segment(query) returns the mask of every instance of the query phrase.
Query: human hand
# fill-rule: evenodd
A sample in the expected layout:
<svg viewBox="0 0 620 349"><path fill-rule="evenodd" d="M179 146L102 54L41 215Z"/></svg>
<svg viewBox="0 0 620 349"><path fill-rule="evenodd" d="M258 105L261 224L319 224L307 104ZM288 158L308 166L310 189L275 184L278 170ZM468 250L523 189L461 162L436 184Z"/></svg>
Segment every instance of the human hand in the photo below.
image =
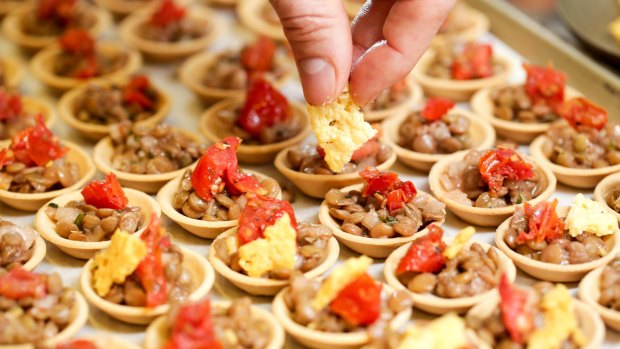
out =
<svg viewBox="0 0 620 349"><path fill-rule="evenodd" d="M300 74L306 100L313 105L321 104L335 99L349 82L354 102L364 106L381 92L406 77L425 50L457 0L368 0L351 26L341 1L337 0L270 0L280 18L287 38L291 46Z"/></svg>

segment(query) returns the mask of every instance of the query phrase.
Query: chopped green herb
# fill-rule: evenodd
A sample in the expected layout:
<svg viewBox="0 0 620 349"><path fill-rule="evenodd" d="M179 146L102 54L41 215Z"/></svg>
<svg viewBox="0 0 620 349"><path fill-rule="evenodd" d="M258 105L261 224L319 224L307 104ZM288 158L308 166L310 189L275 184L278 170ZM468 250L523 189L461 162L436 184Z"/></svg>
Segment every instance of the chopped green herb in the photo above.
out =
<svg viewBox="0 0 620 349"><path fill-rule="evenodd" d="M519 196L518 196L516 204L520 204L523 203L524 200L522 199L524 199L520 193Z"/></svg>
<svg viewBox="0 0 620 349"><path fill-rule="evenodd" d="M81 213L79 214L78 214L74 221L74 224L79 227L81 228L83 223L84 215L85 214Z"/></svg>
<svg viewBox="0 0 620 349"><path fill-rule="evenodd" d="M397 222L397 219L395 217L391 216L389 216L389 215L384 218L386 219L383 219L383 222L389 224Z"/></svg>

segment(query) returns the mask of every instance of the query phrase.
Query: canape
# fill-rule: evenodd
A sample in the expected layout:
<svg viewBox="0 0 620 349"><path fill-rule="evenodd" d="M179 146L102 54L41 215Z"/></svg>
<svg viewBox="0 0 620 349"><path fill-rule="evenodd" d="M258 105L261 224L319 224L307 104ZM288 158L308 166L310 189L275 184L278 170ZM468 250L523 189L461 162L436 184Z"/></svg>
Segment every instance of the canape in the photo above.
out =
<svg viewBox="0 0 620 349"><path fill-rule="evenodd" d="M155 8L159 3L158 1L146 0L94 0L94 2L100 7L110 12L114 15L115 19L121 19L127 15L134 13L134 12L149 9L149 10ZM193 2L193 0L179 0L180 3L185 4L189 4Z"/></svg>
<svg viewBox="0 0 620 349"><path fill-rule="evenodd" d="M109 246L112 234L118 229L139 236L147 227L152 214L160 216L161 212L159 206L155 200L145 193L135 190L121 187L115 175L111 173L107 175L105 181L93 181L80 191L65 194L54 199L39 209L35 217L35 225L37 229L45 239L69 255L81 259L89 259L100 250Z"/></svg>
<svg viewBox="0 0 620 349"><path fill-rule="evenodd" d="M403 291L395 291L389 286L375 281L366 273L372 261L367 255L356 258L351 258L335 270L325 279L309 279L301 275L294 276L289 287L282 290L275 298L272 304L272 311L287 333L304 346L316 348L354 349L367 344L374 338L383 336L387 327L397 328L407 323L412 313L410 299Z"/></svg>
<svg viewBox="0 0 620 349"><path fill-rule="evenodd" d="M417 348L421 345L427 348L456 349L491 349L491 347L482 342L474 332L466 326L465 319L454 313L449 313L428 321L416 319L410 321L404 326L397 328L389 327L386 332L381 338L373 339L371 343L362 347L364 349L392 349Z"/></svg>
<svg viewBox="0 0 620 349"><path fill-rule="evenodd" d="M0 111L0 140L12 138L20 132L35 125L38 115L42 116L47 127L51 128L55 120L55 113L51 105L45 101L33 97L23 96L16 92L0 88L0 104L4 107Z"/></svg>
<svg viewBox="0 0 620 349"><path fill-rule="evenodd" d="M84 265L80 278L80 285L85 298L94 306L115 319L132 324L147 324L169 311L172 304L187 300L197 300L203 298L214 285L214 270L205 258L194 252L171 243L169 235L162 229L159 217L152 215L148 228L138 237L120 230L114 233L109 246L97 254Z"/></svg>
<svg viewBox="0 0 620 349"><path fill-rule="evenodd" d="M275 11L268 0L237 0L236 13L241 23L248 29L258 34L267 36L275 40L284 42L287 40L285 36L279 19Z"/></svg>
<svg viewBox="0 0 620 349"><path fill-rule="evenodd" d="M142 52L149 59L161 61L167 61L187 57L205 49L220 35L222 25L211 10L204 6L185 6L178 4L173 0L162 0L156 8L139 11L131 14L120 23L119 34L122 39Z"/></svg>
<svg viewBox="0 0 620 349"><path fill-rule="evenodd" d="M201 156L204 151L205 147L200 136L185 130L177 129L165 124L151 125L122 123L111 126L110 135L97 143L93 151L93 158L100 171L104 173L114 173L123 186L149 193L155 193L167 182L180 175Z"/></svg>
<svg viewBox="0 0 620 349"><path fill-rule="evenodd" d="M556 178L550 170L531 158L519 153L515 149L505 148L496 148L483 151L474 150L457 152L437 162L432 168L429 174L429 186L435 197L446 204L451 211L466 222L481 226L495 227L515 212L516 205L526 202L533 204L546 200L554 193L556 185Z"/></svg>
<svg viewBox="0 0 620 349"><path fill-rule="evenodd" d="M51 199L69 192L74 191L86 184L93 176L95 172L95 167L89 155L77 145L64 141L59 141L45 125L42 117L38 117L34 126L19 133L11 140L0 141L0 201L11 207L26 211L35 211Z"/></svg>
<svg viewBox="0 0 620 349"><path fill-rule="evenodd" d="M65 91L85 82L97 82L105 80L113 82L121 82L137 71L142 66L142 59L140 53L134 49L128 48L117 42L96 42L87 31L70 29L65 32L59 39L59 44L47 47L36 54L29 63L32 74L45 85L56 92Z"/></svg>
<svg viewBox="0 0 620 349"><path fill-rule="evenodd" d="M457 3L448 16L438 31L432 42L432 46L442 46L456 42L462 42L473 41L489 31L490 25L489 18L483 13L463 3Z"/></svg>
<svg viewBox="0 0 620 349"><path fill-rule="evenodd" d="M433 223L442 224L445 219L445 205L427 193L416 190L412 181L401 181L396 173L379 171L375 168L368 168L359 173L365 184L358 184L339 189L332 189L325 195L325 199L320 206L319 217L321 223L329 227L339 241L356 252L378 258L384 258L397 248L413 240L418 236L426 234L428 226Z"/></svg>
<svg viewBox="0 0 620 349"><path fill-rule="evenodd" d="M482 120L476 115L467 110L459 108L454 108L454 102L441 98L429 98L421 110L389 118L382 123L382 129L384 133L382 140L393 148L397 155L399 160L406 165L418 170L429 171L436 162L457 151L468 149L488 149L495 144L495 132L490 124Z"/></svg>
<svg viewBox="0 0 620 349"><path fill-rule="evenodd" d="M154 85L146 75L135 75L126 81L118 84L107 82L92 83L75 87L64 94L60 100L58 106L60 116L67 124L81 135L89 139L98 140L109 135L110 130L109 125L125 121L129 121L138 124L154 125L162 121L167 115L171 107L171 101L168 93Z"/></svg>
<svg viewBox="0 0 620 349"><path fill-rule="evenodd" d="M617 218L620 222L620 174L613 174L606 177L596 185L594 192L594 199L599 202L606 206Z"/></svg>
<svg viewBox="0 0 620 349"><path fill-rule="evenodd" d="M188 58L181 66L179 72L179 78L181 82L206 102L211 102L229 98L241 98L245 96L248 83L252 74L258 72L278 86L289 78L293 69L289 58L283 45L279 45L266 36L259 36L255 42L248 43L242 48L219 52L203 52Z"/></svg>
<svg viewBox="0 0 620 349"><path fill-rule="evenodd" d="M606 265L598 267L587 274L581 281L579 285L578 296L585 303L597 311L607 325L617 331L620 331L620 312L618 309L618 299L619 259L615 258Z"/></svg>
<svg viewBox="0 0 620 349"><path fill-rule="evenodd" d="M60 1L48 0L24 1L21 6L10 12L4 19L2 23L2 32L7 39L20 47L29 51L40 50L56 42L57 38L69 28L85 30L91 32L93 36L97 37L108 27L111 21L109 13L95 6L90 5L87 1L75 0L64 0Z"/></svg>
<svg viewBox="0 0 620 349"><path fill-rule="evenodd" d="M280 349L284 345L285 335L284 330L271 313L252 304L249 298L245 297L229 301L211 301L207 298L194 303L190 302L180 305L179 309L157 319L147 328L145 336L145 349L161 349L172 346L180 349L184 345L204 346L204 348L211 348L218 347L227 348L232 347L244 349ZM201 333L200 337L187 338L189 333ZM200 316L201 321L194 321L196 314Z"/></svg>
<svg viewBox="0 0 620 349"><path fill-rule="evenodd" d="M556 109L563 100L575 97L580 95L578 91L566 85L566 79L562 72L556 70L551 67L543 67L530 64L524 64L526 79L525 83L509 84L503 84L478 90L471 100L471 106L474 112L484 119L492 124L498 134L504 138L522 143L529 143L537 136L546 132L549 128L552 122L561 118ZM545 84L553 86L552 92L545 90Z"/></svg>
<svg viewBox="0 0 620 349"><path fill-rule="evenodd" d="M254 79L250 86L246 97L224 100L215 104L205 111L199 122L200 130L210 142L218 142L230 135L234 135L244 140L237 150L237 156L240 162L250 164L259 164L272 163L277 154L282 150L302 142L310 132L310 126L306 110L303 106L297 103L289 104L288 100L264 79Z"/></svg>
<svg viewBox="0 0 620 349"><path fill-rule="evenodd" d="M271 178L256 172L239 169L237 157L235 152L239 146L240 139L233 137L227 137L221 142L216 143L207 149L195 168L187 169L183 174L166 184L158 193L157 199L165 215L190 232L198 236L208 238L215 238L221 233L233 227L237 226L239 217L247 201L245 193L256 191L273 198L281 199L281 189L277 181Z"/></svg>
<svg viewBox="0 0 620 349"><path fill-rule="evenodd" d="M551 202L545 201L532 205L528 203L518 206L514 215L499 226L495 236L495 243L520 269L533 276L543 280L555 282L567 282L578 281L588 272L611 261L620 249L617 237L618 222L615 216L605 208L603 204L585 198L582 194L578 194L570 207L563 206L557 207L557 199Z"/></svg>
<svg viewBox="0 0 620 349"><path fill-rule="evenodd" d="M620 137L617 133L618 123L608 122L607 111L581 96L564 101L558 108L558 113L564 118L550 126L545 135L538 136L530 145L530 151L533 157L541 164L551 169L561 183L578 188L593 188L606 176L620 171Z"/></svg>
<svg viewBox="0 0 620 349"><path fill-rule="evenodd" d="M477 91L483 88L495 86L506 82L511 75L512 65L509 60L495 54L491 45L473 42L468 42L461 47L450 45L441 48L429 49L421 58L412 72L412 76L422 87L427 95L449 98L456 101L467 101Z"/></svg>
<svg viewBox="0 0 620 349"><path fill-rule="evenodd" d="M354 153L351 161L345 165L342 171L338 173L331 171L325 160L325 153L322 148L312 144L303 144L285 149L278 153L274 162L276 168L302 192L310 197L322 199L330 189L341 188L362 182L359 172L368 167L375 167L382 171L388 170L396 161L396 153L391 147L379 141L378 135L366 143Z"/></svg>
<svg viewBox="0 0 620 349"><path fill-rule="evenodd" d="M4 56L6 57L0 57L0 87L4 87L8 89L17 89L23 77L23 64L19 61L13 57Z"/></svg>
<svg viewBox="0 0 620 349"><path fill-rule="evenodd" d="M4 252L0 256L0 270L10 270L17 267L20 267L28 271L32 270L45 258L46 250L46 246L44 241L36 230L30 227L15 224L9 221L0 219L0 250Z"/></svg>
<svg viewBox="0 0 620 349"><path fill-rule="evenodd" d="M5 336L0 336L0 349L31 349L35 343L37 347L46 348L53 347L72 338L85 324L88 318L88 305L80 293L65 286L57 273L46 274L30 272L18 267L0 275L0 282L3 286L0 292L0 297L5 305L0 312L5 320L3 324L2 333L10 333ZM33 323L38 325L32 327Z"/></svg>
<svg viewBox="0 0 620 349"><path fill-rule="evenodd" d="M302 273L309 278L315 278L326 272L337 260L339 253L339 247L329 228L323 225L297 221L291 204L285 201L252 193L247 195L247 203L239 218L239 226L220 235L211 246L208 258L217 272L236 286L253 295L274 295L289 284L291 276L296 273Z"/></svg>
<svg viewBox="0 0 620 349"><path fill-rule="evenodd" d="M502 276L497 292L471 309L466 316L467 326L475 331L480 339L492 348L506 345L511 346L535 348L571 348L594 349L598 348L602 345L605 334L605 328L601 319L594 309L580 301L573 299L565 285L546 282L539 282L531 288L522 288L515 285L511 285L506 276Z"/></svg>
<svg viewBox="0 0 620 349"><path fill-rule="evenodd" d="M139 349L139 346L114 336L102 334L99 334L65 341L56 345L55 349L105 349L109 348L120 349Z"/></svg>
<svg viewBox="0 0 620 349"><path fill-rule="evenodd" d="M422 100L423 96L422 88L415 82L411 79L407 78L402 80L390 88L382 91L372 102L363 107L364 119L369 122L376 122L391 117L395 117L404 114L410 110L412 106L419 104Z"/></svg>
<svg viewBox="0 0 620 349"><path fill-rule="evenodd" d="M438 225L433 224L428 227L428 233L397 249L387 258L384 268L384 277L387 283L395 289L408 291L413 301L413 306L433 314L444 314L450 312L463 313L492 294L498 285L501 273L506 273L512 282L516 276L516 269L511 260L496 248L485 243L470 241L476 230L472 227L465 228L454 238L444 237L442 228Z"/></svg>

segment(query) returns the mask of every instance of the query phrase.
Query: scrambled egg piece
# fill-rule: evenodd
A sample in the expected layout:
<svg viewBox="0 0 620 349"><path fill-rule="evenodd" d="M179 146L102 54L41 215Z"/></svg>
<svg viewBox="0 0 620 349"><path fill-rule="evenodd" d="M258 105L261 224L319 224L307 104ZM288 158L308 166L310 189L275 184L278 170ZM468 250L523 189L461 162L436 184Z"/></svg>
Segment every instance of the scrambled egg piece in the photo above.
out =
<svg viewBox="0 0 620 349"><path fill-rule="evenodd" d="M468 342L465 323L463 319L454 313L450 313L431 321L427 326L413 326L407 330L396 349L460 349L468 346Z"/></svg>
<svg viewBox="0 0 620 349"><path fill-rule="evenodd" d="M616 40L620 43L620 16L613 21L608 24L608 29L609 31Z"/></svg>
<svg viewBox="0 0 620 349"><path fill-rule="evenodd" d="M125 281L126 277L133 273L147 253L147 248L145 243L140 238L118 229L113 235L107 248L94 257L91 269L92 273L93 287L97 294L103 297L107 294L114 283L121 283Z"/></svg>
<svg viewBox="0 0 620 349"><path fill-rule="evenodd" d="M341 266L333 271L327 279L323 281L316 295L311 304L316 311L320 311L330 304L337 296L339 292L362 275L367 272L368 268L372 264L372 259L364 255L357 258L350 258Z"/></svg>
<svg viewBox="0 0 620 349"><path fill-rule="evenodd" d="M296 230L292 227L289 215L285 213L284 215L275 221L273 225L266 227L263 233L265 238L252 241L244 245L239 248L239 261L240 265L247 273L250 277L260 277L272 270L279 268L294 269L295 265L296 251L296 238L297 234Z"/></svg>
<svg viewBox="0 0 620 349"><path fill-rule="evenodd" d="M447 259L451 259L455 258L458 254L465 246L468 241L474 234L476 232L474 227L468 226L460 231L454 239L452 243L444 250L443 254Z"/></svg>
<svg viewBox="0 0 620 349"><path fill-rule="evenodd" d="M564 341L571 337L578 346L583 346L587 340L579 328L575 314L572 299L566 287L562 284L557 284L553 289L543 296L541 303L544 315L544 322L543 326L535 330L528 341L528 349L557 349L561 348Z"/></svg>
<svg viewBox="0 0 620 349"><path fill-rule="evenodd" d="M353 101L349 94L348 89L346 89L335 102L320 106L307 106L311 125L320 146L325 152L325 160L331 170L335 172L339 172L343 170L344 165L350 161L354 152L374 136L377 132L371 125L364 121L364 116L359 107Z"/></svg>
<svg viewBox="0 0 620 349"><path fill-rule="evenodd" d="M570 235L574 237L578 236L583 232L587 232L600 237L606 235L611 234L618 230L618 222L616 217L601 203L588 199L583 194L577 194L574 199L565 221L566 226Z"/></svg>

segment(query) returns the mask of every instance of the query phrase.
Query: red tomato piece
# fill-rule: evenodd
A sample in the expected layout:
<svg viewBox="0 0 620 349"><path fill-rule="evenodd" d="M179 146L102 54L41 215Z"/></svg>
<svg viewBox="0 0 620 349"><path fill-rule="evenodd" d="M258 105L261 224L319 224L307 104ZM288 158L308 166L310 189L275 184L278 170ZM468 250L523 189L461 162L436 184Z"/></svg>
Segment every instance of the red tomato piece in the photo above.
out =
<svg viewBox="0 0 620 349"><path fill-rule="evenodd" d="M533 104L544 103L554 108L558 106L564 99L564 93L566 82L566 78L565 74L550 67L544 67L527 64L523 64L525 71L526 69L527 77L524 87L525 91L533 102Z"/></svg>
<svg viewBox="0 0 620 349"><path fill-rule="evenodd" d="M92 341L84 339L77 339L69 342L64 343L60 344L55 348L57 349L98 349L98 348Z"/></svg>
<svg viewBox="0 0 620 349"><path fill-rule="evenodd" d="M423 109L420 114L423 118L429 121L436 121L440 119L450 110L455 106L454 102L448 99L439 97L430 97L427 101Z"/></svg>
<svg viewBox="0 0 620 349"><path fill-rule="evenodd" d="M11 269L8 273L0 276L0 296L10 299L17 300L28 297L37 298L43 297L48 293L47 289L46 276L27 271L20 267Z"/></svg>
<svg viewBox="0 0 620 349"><path fill-rule="evenodd" d="M454 60L451 67L452 77L456 80L466 80L486 78L493 75L493 63L492 59L493 51L491 44L467 43L461 55Z"/></svg>
<svg viewBox="0 0 620 349"><path fill-rule="evenodd" d="M273 224L286 213L288 214L293 228L296 229L297 225L295 214L293 208L289 202L270 197L254 194L247 194L247 202L245 207L240 216L237 232L238 243L240 246L260 238L264 237L263 233L265 229Z"/></svg>
<svg viewBox="0 0 620 349"><path fill-rule="evenodd" d="M443 255L446 245L442 240L443 234L443 230L439 225L431 224L428 228L428 234L413 241L405 256L400 261L395 272L400 275L408 272L423 273L423 272L434 273L439 271L445 266L445 259Z"/></svg>
<svg viewBox="0 0 620 349"><path fill-rule="evenodd" d="M113 173L109 173L104 181L93 181L82 189L81 193L84 198L85 203L100 208L108 208L116 210L122 210L126 208L128 200L115 174Z"/></svg>
<svg viewBox="0 0 620 349"><path fill-rule="evenodd" d="M6 120L10 120L15 119L21 116L23 109L21 97L19 94L14 93L10 93L5 90L0 90L0 121Z"/></svg>
<svg viewBox="0 0 620 349"><path fill-rule="evenodd" d="M241 51L240 60L245 69L249 74L269 71L272 67L273 58L277 48L276 44L269 38L263 35L258 37L255 43L248 45Z"/></svg>
<svg viewBox="0 0 620 349"><path fill-rule="evenodd" d="M87 31L82 29L67 29L59 39L59 43L61 47L65 52L78 56L86 57L94 55L95 51L95 41L91 34Z"/></svg>
<svg viewBox="0 0 620 349"><path fill-rule="evenodd" d="M514 342L520 344L524 344L524 334L527 334L534 329L534 319L527 307L527 292L523 290L518 289L511 285L506 273L502 273L498 288L501 300L500 307L502 319L507 331Z"/></svg>
<svg viewBox="0 0 620 349"><path fill-rule="evenodd" d="M157 10L153 12L149 22L154 26L161 27L165 27L173 23L179 22L185 18L186 14L186 10L184 7L176 5L173 0L163 0Z"/></svg>
<svg viewBox="0 0 620 349"><path fill-rule="evenodd" d="M376 153L380 149L380 144L377 138L372 138L365 143L358 149L353 153L351 160L354 161L358 161L368 157L371 155Z"/></svg>
<svg viewBox="0 0 620 349"><path fill-rule="evenodd" d="M245 103L236 121L236 125L244 130L254 137L259 137L263 129L267 127L271 127L277 123L283 122L289 119L290 115L288 100L279 92L266 80L260 77L251 80L248 90Z"/></svg>
<svg viewBox="0 0 620 349"><path fill-rule="evenodd" d="M491 194L496 194L502 187L504 180L523 180L532 178L534 174L532 165L524 161L521 157L515 150L507 148L500 148L487 151L479 160L479 167L480 173L484 181L488 184Z"/></svg>
<svg viewBox="0 0 620 349"><path fill-rule="evenodd" d="M11 142L10 150L13 154L14 159L29 166L35 165L38 166L44 166L49 162L62 157L66 154L67 149L61 146L50 130L46 126L42 117L40 114L37 118L36 124L32 127L22 131L14 136Z"/></svg>
<svg viewBox="0 0 620 349"><path fill-rule="evenodd" d="M559 200L555 199L551 202L544 201L532 206L527 201L524 205L524 209L528 224L528 231L519 232L518 241L523 243L535 240L536 242L549 241L559 238L564 234L565 226L563 221L557 216L556 208Z"/></svg>
<svg viewBox="0 0 620 349"><path fill-rule="evenodd" d="M600 130L607 124L608 119L608 115L606 110L587 99L582 97L577 97L564 101L557 109L558 114L561 116L576 130L593 128L593 129Z"/></svg>
<svg viewBox="0 0 620 349"><path fill-rule="evenodd" d="M77 0L46 0L39 2L37 9L36 9L38 18L44 20L52 20L62 26L67 26L72 20L75 7Z"/></svg>
<svg viewBox="0 0 620 349"><path fill-rule="evenodd" d="M161 220L157 215L153 213L148 227L141 235L141 239L145 242L147 249L147 253L140 263L135 271L136 275L139 279L146 293L146 305L149 307L155 307L166 303L167 299L167 284L164 270L162 262L162 251L171 245L169 238L165 236L161 226Z"/></svg>
<svg viewBox="0 0 620 349"><path fill-rule="evenodd" d="M231 195L236 195L260 189L260 185L254 177L247 174L240 173L238 167L238 161L236 155L236 151L240 143L240 139L236 137L227 137L222 141L217 143L210 147L201 158L198 163L191 176L192 185L198 195L205 200L209 201L213 198L215 194L222 193L224 189L228 190Z"/></svg>
<svg viewBox="0 0 620 349"><path fill-rule="evenodd" d="M150 96L148 91L150 87L150 82L147 76L141 75L135 75L123 89L123 102L129 105L136 104L142 108L146 110L153 110L155 104L155 100Z"/></svg>
<svg viewBox="0 0 620 349"><path fill-rule="evenodd" d="M171 329L171 333L168 341L163 349L221 349L222 345L217 339L211 314L211 307L209 299L204 299L198 302L186 304L181 306L177 314L175 322Z"/></svg>
<svg viewBox="0 0 620 349"><path fill-rule="evenodd" d="M337 314L345 320L346 322L355 326L362 325L369 325L375 322L380 316L382 284L376 282L366 273L348 285L338 293L337 297L331 302L329 307L330 311Z"/></svg>
<svg viewBox="0 0 620 349"><path fill-rule="evenodd" d="M408 202L416 196L417 190L411 181L407 181L403 182L399 179L397 174L392 172L384 172L380 171L375 168L368 168L359 173L366 183L361 195L368 196L379 193L387 197L387 206L391 213L403 207Z"/></svg>

